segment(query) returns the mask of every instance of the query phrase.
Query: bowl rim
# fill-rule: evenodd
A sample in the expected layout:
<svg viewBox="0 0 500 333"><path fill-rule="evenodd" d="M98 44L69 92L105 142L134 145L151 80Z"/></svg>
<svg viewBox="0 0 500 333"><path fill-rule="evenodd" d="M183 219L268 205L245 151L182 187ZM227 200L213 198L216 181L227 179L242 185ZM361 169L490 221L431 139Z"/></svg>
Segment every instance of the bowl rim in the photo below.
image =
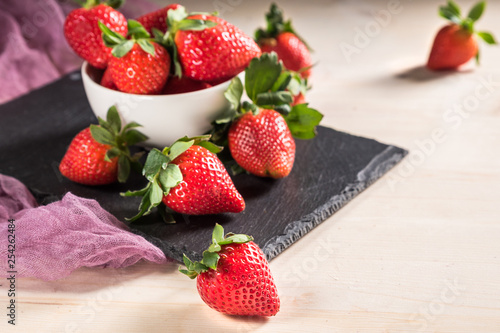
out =
<svg viewBox="0 0 500 333"><path fill-rule="evenodd" d="M171 98L176 98L179 96L191 96L200 95L204 94L209 93L213 90L220 90L222 85L229 86L230 82L233 78L227 80L211 87L191 92L189 92L174 94L149 95L128 93L117 90L110 89L101 85L92 79L87 72L87 70L90 65L87 61L83 61L81 68L81 76L85 78L85 80L98 89L103 89L116 94L120 94L126 96L146 97L151 98L162 98L166 99ZM238 73L235 77L240 76L243 72Z"/></svg>

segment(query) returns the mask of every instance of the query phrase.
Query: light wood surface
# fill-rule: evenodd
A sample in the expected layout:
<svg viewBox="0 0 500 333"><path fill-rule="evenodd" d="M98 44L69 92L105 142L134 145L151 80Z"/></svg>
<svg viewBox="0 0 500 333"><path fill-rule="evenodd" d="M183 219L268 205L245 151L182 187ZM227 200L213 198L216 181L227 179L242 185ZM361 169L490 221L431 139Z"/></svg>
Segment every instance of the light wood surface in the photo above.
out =
<svg viewBox="0 0 500 333"><path fill-rule="evenodd" d="M0 286L0 332L7 332L403 332L500 332L500 48L482 45L482 65L457 73L430 74L423 69L434 34L445 22L437 16L437 7L445 1L323 1L281 1L280 5L294 21L296 28L311 44L317 64L311 82L313 88L308 96L310 104L325 114L323 125L410 149L411 154L388 174L270 263L281 298L281 310L277 316L269 319L228 317L212 310L201 301L193 282L177 272L177 265L160 266L143 263L124 269L79 269L66 279L49 283L34 279L18 279L17 326L6 325L6 289ZM221 15L249 33L264 24L263 15L270 4L266 1L218 0L201 2L185 1L187 9L213 11L216 4L227 4ZM476 26L500 34L500 2L490 1L486 13ZM349 57L342 52L348 44L357 49ZM381 11L392 13L377 21L374 14ZM470 8L472 1L460 1L464 9ZM360 30L371 35L362 40Z"/></svg>

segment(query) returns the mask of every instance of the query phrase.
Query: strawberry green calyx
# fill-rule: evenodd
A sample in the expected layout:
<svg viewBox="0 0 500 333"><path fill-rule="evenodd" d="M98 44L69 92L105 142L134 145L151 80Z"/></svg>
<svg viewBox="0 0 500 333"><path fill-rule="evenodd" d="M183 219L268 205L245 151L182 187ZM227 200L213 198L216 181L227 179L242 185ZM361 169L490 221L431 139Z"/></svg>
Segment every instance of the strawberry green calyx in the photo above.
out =
<svg viewBox="0 0 500 333"><path fill-rule="evenodd" d="M118 182L125 183L129 176L131 168L138 169L142 167L139 160L143 153L131 154L129 147L135 145L148 139L149 138L135 128L142 126L135 122L127 123L123 128L118 111L116 107L112 106L107 113L106 121L98 116L99 125L90 125L91 136L98 142L104 144L112 146L106 153L105 160L109 162L112 159L118 157Z"/></svg>
<svg viewBox="0 0 500 333"><path fill-rule="evenodd" d="M180 265L179 271L192 279L196 278L198 275L211 269L216 270L220 257L218 253L221 251L223 245L236 244L241 244L253 241L253 237L243 234L235 234L229 233L224 236L224 230L222 226L217 223L212 234L212 242L207 250L203 251L203 259L199 262L192 262L184 253L183 259L186 269L183 269Z"/></svg>
<svg viewBox="0 0 500 333"><path fill-rule="evenodd" d="M115 9L117 9L121 7L125 1L123 0L110 0L106 1L94 0L73 0L76 2L84 8L89 9L97 6L101 4L105 4Z"/></svg>
<svg viewBox="0 0 500 333"><path fill-rule="evenodd" d="M185 137L178 140L169 147L166 147L161 151L155 148L150 151L148 155L142 172L144 177L149 181L146 187L137 191L128 191L120 195L127 197L138 196L142 198L139 208L139 213L135 216L126 220L134 221L145 215L149 214L153 208L158 207L162 202L163 197L169 194L170 190L178 185L183 179L181 171L178 165L171 163L175 159L194 145L202 146L215 154L219 153L222 149L209 141L211 135L207 135L191 138ZM171 217L166 214L163 217L166 222L172 222ZM161 214L165 213L166 207L162 207Z"/></svg>
<svg viewBox="0 0 500 333"><path fill-rule="evenodd" d="M283 11L274 3L272 3L268 13L266 13L266 19L267 25L265 29L259 28L255 33L255 41L259 43L273 43L273 39L275 39L280 33L287 32L293 33L295 35L306 45L309 50L311 49L304 39L299 36L295 30L292 25L291 20L286 21L284 20Z"/></svg>
<svg viewBox="0 0 500 333"><path fill-rule="evenodd" d="M142 50L154 56L155 54L155 49L152 43L153 40L147 30L138 21L132 20L128 20L128 33L126 38L110 29L100 21L99 23L99 27L102 32L102 36L105 46L112 48L112 55L118 58L125 56L133 47L137 42Z"/></svg>
<svg viewBox="0 0 500 333"><path fill-rule="evenodd" d="M220 145L224 145L227 132L233 121L250 111L256 116L260 109L270 109L280 112L287 122L293 136L300 139L310 139L316 136L315 128L320 122L323 116L319 111L309 108L307 104L303 104L292 106L294 96L307 90L307 80L303 79L295 72L284 69L282 62L278 60L276 53L263 53L260 58L253 58L245 72L245 86L238 77L234 77L225 93L226 99L231 103L231 109L213 122L212 140ZM240 102L245 91L250 101Z"/></svg>
<svg viewBox="0 0 500 333"><path fill-rule="evenodd" d="M182 68L178 58L178 54L175 42L175 36L178 31L199 31L216 26L217 23L209 20L191 19L187 18L190 16L196 14L215 15L216 13L211 14L205 13L188 13L185 7L179 5L176 9L172 9L168 11L166 20L168 28L164 35L160 30L153 28L153 32L155 39L155 41L166 48L172 56L172 61L174 68L174 73L178 78L182 78Z"/></svg>
<svg viewBox="0 0 500 333"><path fill-rule="evenodd" d="M483 13L486 6L486 2L482 1L475 4L470 10L467 16L463 18L460 7L453 1L449 0L446 5L439 8L439 15L455 24L459 25L462 29L472 34L476 34L478 36L488 44L497 44L496 40L492 34L488 32L484 31L476 31L474 28L474 23L479 20ZM478 60L479 52L476 58Z"/></svg>

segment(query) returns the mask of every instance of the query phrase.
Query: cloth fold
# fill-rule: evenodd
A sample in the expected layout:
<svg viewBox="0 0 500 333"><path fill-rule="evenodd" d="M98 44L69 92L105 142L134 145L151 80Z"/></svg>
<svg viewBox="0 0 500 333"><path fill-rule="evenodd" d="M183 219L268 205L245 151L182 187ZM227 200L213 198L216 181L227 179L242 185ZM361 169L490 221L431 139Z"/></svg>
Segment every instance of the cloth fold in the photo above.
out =
<svg viewBox="0 0 500 333"><path fill-rule="evenodd" d="M68 193L61 200L45 206L37 206L35 199L24 185L14 178L0 174L0 274L7 274L11 269L8 254L15 254L15 269L18 277L33 277L45 280L54 280L63 278L79 267L105 267L120 268L132 265L143 259L163 265L169 261L161 250L139 236L128 231L127 226L101 207L96 200L87 199Z"/></svg>

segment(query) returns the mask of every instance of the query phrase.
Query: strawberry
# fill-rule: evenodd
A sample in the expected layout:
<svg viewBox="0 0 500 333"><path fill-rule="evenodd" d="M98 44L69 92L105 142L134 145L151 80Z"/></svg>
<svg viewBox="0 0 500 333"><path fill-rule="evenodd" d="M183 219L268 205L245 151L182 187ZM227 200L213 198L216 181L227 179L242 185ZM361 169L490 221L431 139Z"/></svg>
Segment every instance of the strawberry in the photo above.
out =
<svg viewBox="0 0 500 333"><path fill-rule="evenodd" d="M111 73L109 69L106 69L103 74L100 84L104 87L114 90L118 90L118 89L114 83L112 77L111 78Z"/></svg>
<svg viewBox="0 0 500 333"><path fill-rule="evenodd" d="M170 4L170 5L150 13L144 15L138 18L137 17L137 21L142 24L147 31L151 34L153 34L153 28L157 29L164 33L167 31L167 14L170 9L176 9L181 5L177 4Z"/></svg>
<svg viewBox="0 0 500 333"><path fill-rule="evenodd" d="M291 24L291 20L284 22L282 11L273 3L270 8L270 12L266 14L267 24L267 29L258 29L255 34L255 38L261 49L265 53L276 52L280 60L282 60L285 67L291 71L300 72L303 78L308 78L311 73L312 61L309 47L300 36L296 33Z"/></svg>
<svg viewBox="0 0 500 333"><path fill-rule="evenodd" d="M212 130L213 140L219 144L227 143L232 157L237 164L249 173L263 177L282 178L287 176L291 171L293 167L296 146L293 137L301 139L312 139L315 135L315 128L322 119L322 114L304 104L291 105L294 99L292 92L300 85L296 79L298 74L283 69L283 64L279 61L275 52L263 54L260 58L253 59L245 72L245 90L251 102L245 101L241 104L241 99L243 95L243 85L239 78L235 76L225 94L233 109L215 122Z"/></svg>
<svg viewBox="0 0 500 333"><path fill-rule="evenodd" d="M143 171L144 176L150 181L144 189L134 192L128 191L122 195L127 196L143 196L139 210L139 214L131 219L132 221L150 212L152 208L159 206L162 202L171 210L178 213L192 215L216 214L227 212L238 213L244 211L245 203L241 195L236 189L224 166L215 153L221 149L208 141L209 136L192 138L184 138L177 141L170 147L166 147L163 151L152 149L148 155Z"/></svg>
<svg viewBox="0 0 500 333"><path fill-rule="evenodd" d="M103 38L107 46L112 47L112 56L109 62L109 70L113 82L120 91L135 94L157 94L161 92L168 79L170 68L170 57L166 49L151 39L149 34L138 21L129 20L128 25L130 33L132 39L127 39L115 33L102 24L98 24L103 32Z"/></svg>
<svg viewBox="0 0 500 333"><path fill-rule="evenodd" d="M263 177L282 178L288 176L292 169L294 162L296 145L285 120L282 115L273 110L263 109L255 116L251 110L239 118L231 125L228 136L229 148L234 159L243 169L255 175Z"/></svg>
<svg viewBox="0 0 500 333"><path fill-rule="evenodd" d="M478 32L474 31L474 24L481 16L485 7L485 2L479 2L471 9L466 18L462 18L460 8L452 1L448 1L447 5L440 7L439 13L443 17L451 21L452 23L440 29L435 38L427 64L427 68L431 70L455 70L460 66L466 63L476 56L476 60L479 64L479 55L478 46L475 35L477 35L489 44L496 44L495 38L489 32Z"/></svg>
<svg viewBox="0 0 500 333"><path fill-rule="evenodd" d="M208 82L214 81L221 82L229 79L235 76L245 69L251 59L261 54L260 48L251 38L235 26L216 16L203 14L189 15L183 6L179 6L176 10L168 10L168 31L162 38L160 32L156 31L157 38L163 39L163 43L172 51L175 68L175 74L179 77L184 75L191 79Z"/></svg>
<svg viewBox="0 0 500 333"><path fill-rule="evenodd" d="M178 94L183 93L192 92L205 89L211 87L209 83L201 81L196 81L184 76L181 79L176 76L171 76L168 80L161 94Z"/></svg>
<svg viewBox="0 0 500 333"><path fill-rule="evenodd" d="M62 175L74 182L86 185L106 185L117 181L124 182L128 179L131 164L136 164L141 154L131 156L128 147L148 139L143 134L132 128L141 126L133 122L122 128L120 118L116 107L112 107L108 110L107 121L99 118L100 126L92 125L78 133L69 145L68 149L59 165L59 169Z"/></svg>
<svg viewBox="0 0 500 333"><path fill-rule="evenodd" d="M110 6L105 4L99 4L99 0L86 0L84 7L71 11L66 18L64 25L64 34L68 43L75 53L95 67L101 69L106 68L109 59L111 55L111 50L106 47L103 42L98 24L100 22L119 35L124 36L127 34L127 23L125 17L119 12ZM116 3L120 5L121 1Z"/></svg>
<svg viewBox="0 0 500 333"><path fill-rule="evenodd" d="M215 310L229 315L252 316L275 316L280 310L280 301L275 283L265 256L251 236L240 234L229 234L224 237L224 228L217 223L212 236L212 243L203 254L203 260L199 262L192 262L185 254L183 258L186 269L179 267L179 271L192 279L197 278L197 289L200 296L207 305Z"/></svg>

